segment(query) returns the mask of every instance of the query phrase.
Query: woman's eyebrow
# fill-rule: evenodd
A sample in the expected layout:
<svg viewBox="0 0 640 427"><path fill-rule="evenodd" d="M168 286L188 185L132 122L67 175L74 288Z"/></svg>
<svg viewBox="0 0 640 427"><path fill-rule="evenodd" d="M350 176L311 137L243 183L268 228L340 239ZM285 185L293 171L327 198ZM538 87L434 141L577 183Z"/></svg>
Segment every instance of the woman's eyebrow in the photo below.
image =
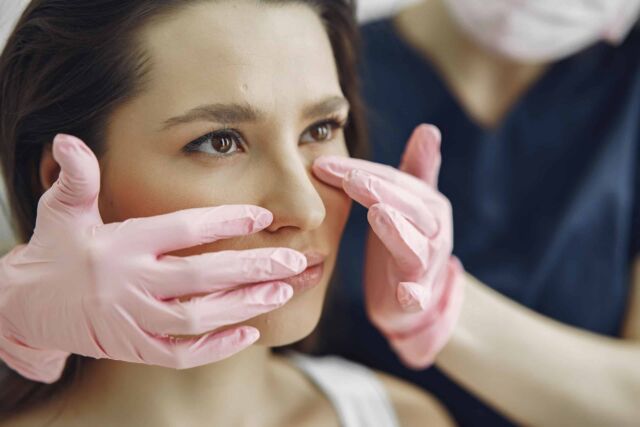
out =
<svg viewBox="0 0 640 427"><path fill-rule="evenodd" d="M347 99L341 96L332 96L318 103L310 105L303 110L303 118L310 120L318 117L327 116L343 110L349 110L350 105Z"/></svg>
<svg viewBox="0 0 640 427"><path fill-rule="evenodd" d="M182 115L170 118L164 121L162 131L177 125L197 121L206 121L222 123L237 123L253 121L257 121L264 117L262 113L247 105L235 104L210 104L197 107Z"/></svg>
<svg viewBox="0 0 640 427"><path fill-rule="evenodd" d="M221 123L232 123L253 122L258 121L264 118L265 114L249 105L235 104L224 104L218 103L199 106L190 110L186 113L182 115L170 118L164 121L161 130L166 130L177 125L184 124L196 121L205 121ZM347 99L341 96L333 96L311 105L305 107L302 114L304 119L310 120L318 117L325 116L338 112L345 109L349 110L349 103Z"/></svg>

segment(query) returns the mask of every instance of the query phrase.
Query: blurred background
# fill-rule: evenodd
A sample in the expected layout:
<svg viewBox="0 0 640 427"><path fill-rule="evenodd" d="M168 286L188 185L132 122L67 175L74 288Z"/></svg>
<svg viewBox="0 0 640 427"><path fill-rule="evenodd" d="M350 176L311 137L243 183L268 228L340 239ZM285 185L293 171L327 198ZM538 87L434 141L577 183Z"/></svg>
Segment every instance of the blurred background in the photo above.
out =
<svg viewBox="0 0 640 427"><path fill-rule="evenodd" d="M358 17L361 22L365 22L389 15L393 14L400 8L417 0L362 0L358 2ZM29 2L29 0L0 0L0 50L4 47L6 39L12 30L20 14L24 8ZM15 244L15 239L11 230L4 183L0 176L0 254L3 254L12 248Z"/></svg>

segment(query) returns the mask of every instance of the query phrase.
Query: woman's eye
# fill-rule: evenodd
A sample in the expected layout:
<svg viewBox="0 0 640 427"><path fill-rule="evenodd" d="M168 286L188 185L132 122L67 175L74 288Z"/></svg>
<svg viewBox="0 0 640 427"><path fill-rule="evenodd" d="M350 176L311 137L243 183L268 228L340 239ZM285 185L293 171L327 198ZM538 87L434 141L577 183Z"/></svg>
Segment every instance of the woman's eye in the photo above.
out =
<svg viewBox="0 0 640 427"><path fill-rule="evenodd" d="M212 132L199 138L185 146L184 149L187 152L201 152L216 157L227 157L241 150L241 138L232 131L220 131L216 132Z"/></svg>
<svg viewBox="0 0 640 427"><path fill-rule="evenodd" d="M314 125L311 127L303 134L302 139L303 142L323 142L328 141L334 138L334 133L339 129L343 127L341 124L336 121L329 121Z"/></svg>

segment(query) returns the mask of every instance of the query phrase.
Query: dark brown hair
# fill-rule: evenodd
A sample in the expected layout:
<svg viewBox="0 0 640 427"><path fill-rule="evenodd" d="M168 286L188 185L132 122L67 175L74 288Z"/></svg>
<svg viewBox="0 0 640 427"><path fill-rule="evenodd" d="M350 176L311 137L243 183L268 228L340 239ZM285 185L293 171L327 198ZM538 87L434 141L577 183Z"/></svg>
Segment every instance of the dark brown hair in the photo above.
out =
<svg viewBox="0 0 640 427"><path fill-rule="evenodd" d="M150 60L137 41L137 36L145 25L188 4L214 0L33 0L24 12L10 37L0 58L0 156L16 233L20 241L28 242L34 229L38 200L44 191L39 181L39 165L42 150L59 132L79 136L99 156L103 153L106 123L113 110L142 91ZM342 89L351 105L351 114L345 135L350 154L359 158L365 154L365 130L357 74L357 25L354 18L355 0L255 0L267 3L283 3L294 2L307 4L317 10L325 25L333 48ZM82 356L72 355L69 359L61 379L53 384L44 384L25 379L0 363L0 419L32 407L48 399L72 383L85 361Z"/></svg>

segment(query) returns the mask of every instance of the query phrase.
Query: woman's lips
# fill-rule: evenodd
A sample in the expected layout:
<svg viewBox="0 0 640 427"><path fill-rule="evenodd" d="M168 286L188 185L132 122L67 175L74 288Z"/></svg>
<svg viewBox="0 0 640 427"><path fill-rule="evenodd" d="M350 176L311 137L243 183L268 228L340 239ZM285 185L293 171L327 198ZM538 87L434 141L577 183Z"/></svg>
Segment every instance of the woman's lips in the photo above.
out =
<svg viewBox="0 0 640 427"><path fill-rule="evenodd" d="M293 287L295 292L301 292L314 287L318 285L323 277L324 269L324 261L327 256L314 252L305 252L308 267L302 272L294 276L284 279L283 281L289 284Z"/></svg>

